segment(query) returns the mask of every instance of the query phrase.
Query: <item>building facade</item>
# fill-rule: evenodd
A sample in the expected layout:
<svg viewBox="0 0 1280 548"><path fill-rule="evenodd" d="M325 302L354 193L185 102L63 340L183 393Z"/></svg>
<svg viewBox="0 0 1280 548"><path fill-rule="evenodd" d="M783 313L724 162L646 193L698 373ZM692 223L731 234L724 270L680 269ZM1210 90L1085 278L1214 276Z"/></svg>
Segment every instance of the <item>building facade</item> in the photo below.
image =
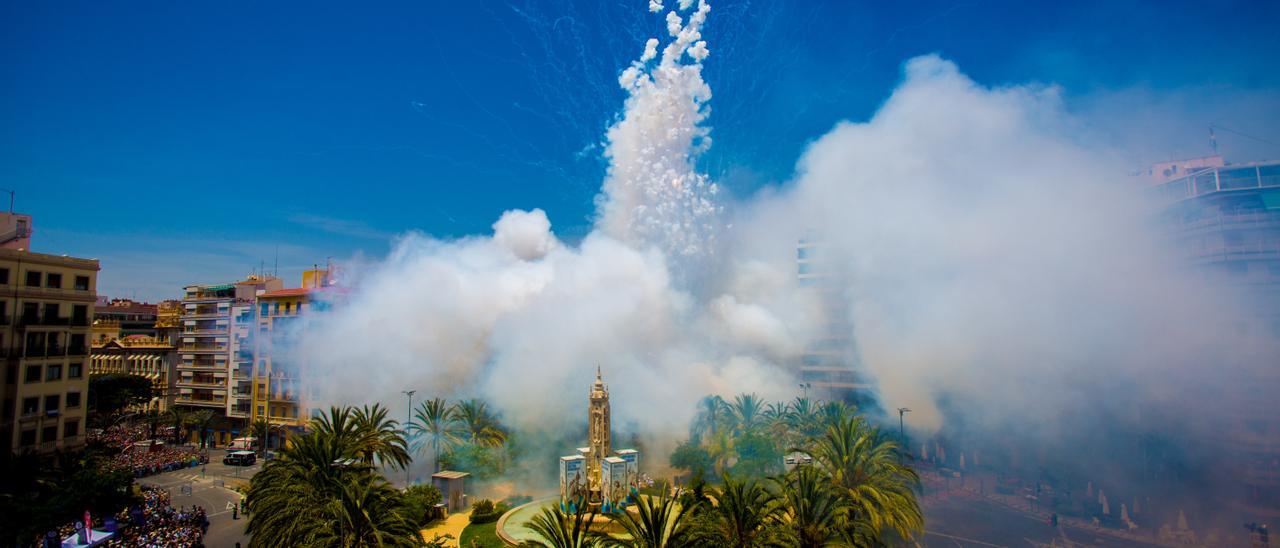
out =
<svg viewBox="0 0 1280 548"><path fill-rule="evenodd" d="M109 374L121 374L142 376L151 380L154 396L150 402L142 406L143 410L167 411L171 407L175 393L176 366L177 350L172 341L166 339L141 335L130 335L103 340L95 339L91 348L90 375Z"/></svg>
<svg viewBox="0 0 1280 548"><path fill-rule="evenodd" d="M799 240L797 247L797 277L802 288L813 293L814 300L820 304L817 334L805 345L798 370L798 379L808 394L819 398L841 400L865 405L871 397L872 386L860 379L859 371L859 356L853 334L849 304L845 293L849 284L842 283L843 277L827 255L828 245L813 234L809 234Z"/></svg>
<svg viewBox="0 0 1280 548"><path fill-rule="evenodd" d="M304 428L319 406L312 396L304 364L298 363L290 350L291 341L305 315L314 310L322 310L338 292L333 286L332 268L305 270L302 279L302 287L258 292L254 309L252 389L253 393L252 420L264 419L273 426L298 431Z"/></svg>
<svg viewBox="0 0 1280 548"><path fill-rule="evenodd" d="M1227 165L1219 156L1203 159L1159 164L1146 173L1152 198L1159 205L1159 222L1173 240L1188 265L1202 273L1206 283L1225 284L1244 298L1248 310L1229 327L1246 341L1280 340L1280 162ZM1242 369L1227 361L1213 365L1231 384L1233 417L1222 429L1221 449L1233 459L1232 469L1242 474L1241 498L1245 514L1263 518L1280 518L1280 415L1277 411L1275 388L1280 386L1280 363L1275 356L1224 356L1246 363L1272 363L1272 367ZM1266 344L1256 346L1265 352Z"/></svg>
<svg viewBox="0 0 1280 548"><path fill-rule="evenodd" d="M4 353L5 367L2 395L3 403L0 438L10 451L47 451L77 447L83 445L87 411L89 345L99 261L43 254L18 249L0 248L0 349Z"/></svg>
<svg viewBox="0 0 1280 548"><path fill-rule="evenodd" d="M117 332L114 338L121 338L133 335L141 335L153 338L157 336L156 324L158 311L158 306L154 304L140 303L126 299L114 299L105 305L96 305L94 310L95 326L114 326Z"/></svg>
<svg viewBox="0 0 1280 548"><path fill-rule="evenodd" d="M247 318L245 312L252 304L257 291L279 289L282 285L279 278L253 275L236 283L216 285L195 285L184 288L178 336L178 352L175 405L187 408L202 408L215 410L224 418L214 426L212 437L216 443L226 443L247 426L250 395L243 392L238 381L232 382L244 355L243 340L232 339L237 332L233 327Z"/></svg>

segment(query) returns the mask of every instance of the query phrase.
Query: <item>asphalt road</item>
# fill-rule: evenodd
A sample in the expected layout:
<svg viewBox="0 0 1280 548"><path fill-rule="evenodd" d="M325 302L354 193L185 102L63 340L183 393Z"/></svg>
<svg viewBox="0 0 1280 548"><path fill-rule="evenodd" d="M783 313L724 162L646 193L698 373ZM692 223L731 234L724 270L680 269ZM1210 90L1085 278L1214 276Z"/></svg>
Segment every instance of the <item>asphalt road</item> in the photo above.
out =
<svg viewBox="0 0 1280 548"><path fill-rule="evenodd" d="M210 526L204 540L206 546L212 548L234 548L238 541L242 547L248 545L248 538L243 532L247 522L242 514L233 519L233 506L239 503L241 496L233 489L238 485L247 485L248 479L261 468L261 461L250 467L227 466L221 463L226 450L210 450L210 463L201 467L189 468L138 479L139 484L162 488L170 491L171 503L175 507L198 505L205 508L210 522Z"/></svg>

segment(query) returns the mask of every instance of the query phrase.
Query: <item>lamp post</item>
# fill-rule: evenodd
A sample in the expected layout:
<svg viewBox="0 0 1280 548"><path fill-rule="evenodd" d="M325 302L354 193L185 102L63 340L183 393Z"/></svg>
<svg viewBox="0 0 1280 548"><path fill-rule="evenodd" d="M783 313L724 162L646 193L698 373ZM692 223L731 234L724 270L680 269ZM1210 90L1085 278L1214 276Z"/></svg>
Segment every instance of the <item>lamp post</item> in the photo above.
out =
<svg viewBox="0 0 1280 548"><path fill-rule="evenodd" d="M907 444L905 437L904 420L904 414L911 411L909 408L901 407L898 410L900 418L900 440L903 446L903 450L904 454L908 449ZM900 463L902 458L900 453Z"/></svg>
<svg viewBox="0 0 1280 548"><path fill-rule="evenodd" d="M330 465L330 467L336 469L339 475L339 483L341 483L342 472L358 462L353 458L335 459ZM339 516L340 535L341 545L345 548L348 544L345 537L345 525L341 516ZM345 489L339 484L340 502L345 509Z"/></svg>
<svg viewBox="0 0 1280 548"><path fill-rule="evenodd" d="M406 423L404 424L406 443L408 443L409 429L412 419L412 407L413 397L417 390L407 390L401 392L408 396L408 406ZM405 484L406 490L409 486L410 478L410 466L405 466Z"/></svg>
<svg viewBox="0 0 1280 548"><path fill-rule="evenodd" d="M812 386L811 383L806 382L798 384L800 388L802 388L803 392L803 396L807 401L807 393L808 389Z"/></svg>

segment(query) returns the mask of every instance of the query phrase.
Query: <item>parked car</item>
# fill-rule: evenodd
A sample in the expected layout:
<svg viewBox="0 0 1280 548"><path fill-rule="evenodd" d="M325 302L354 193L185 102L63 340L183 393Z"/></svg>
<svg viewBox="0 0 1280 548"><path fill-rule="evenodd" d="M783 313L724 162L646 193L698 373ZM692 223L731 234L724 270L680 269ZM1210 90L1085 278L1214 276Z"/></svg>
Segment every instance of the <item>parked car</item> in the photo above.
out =
<svg viewBox="0 0 1280 548"><path fill-rule="evenodd" d="M223 463L227 465L242 466L249 466L255 464L257 456L253 451L234 451L227 454L223 459Z"/></svg>

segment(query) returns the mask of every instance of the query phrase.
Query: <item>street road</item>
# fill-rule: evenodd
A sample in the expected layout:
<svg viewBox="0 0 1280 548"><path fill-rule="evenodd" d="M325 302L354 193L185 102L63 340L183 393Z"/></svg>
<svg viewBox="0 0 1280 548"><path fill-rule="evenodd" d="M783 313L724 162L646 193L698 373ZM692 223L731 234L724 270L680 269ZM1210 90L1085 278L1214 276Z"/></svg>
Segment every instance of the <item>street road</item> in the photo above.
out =
<svg viewBox="0 0 1280 548"><path fill-rule="evenodd" d="M249 478L261 468L262 460L250 467L227 466L221 463L227 451L215 449L210 451L210 463L201 467L189 468L142 478L138 482L143 485L158 487L169 491L172 505L176 507L197 505L205 508L211 524L203 542L210 548L234 548L238 541L242 547L248 545L248 538L244 533L246 518L231 509L242 499L234 489L237 485L247 485Z"/></svg>

